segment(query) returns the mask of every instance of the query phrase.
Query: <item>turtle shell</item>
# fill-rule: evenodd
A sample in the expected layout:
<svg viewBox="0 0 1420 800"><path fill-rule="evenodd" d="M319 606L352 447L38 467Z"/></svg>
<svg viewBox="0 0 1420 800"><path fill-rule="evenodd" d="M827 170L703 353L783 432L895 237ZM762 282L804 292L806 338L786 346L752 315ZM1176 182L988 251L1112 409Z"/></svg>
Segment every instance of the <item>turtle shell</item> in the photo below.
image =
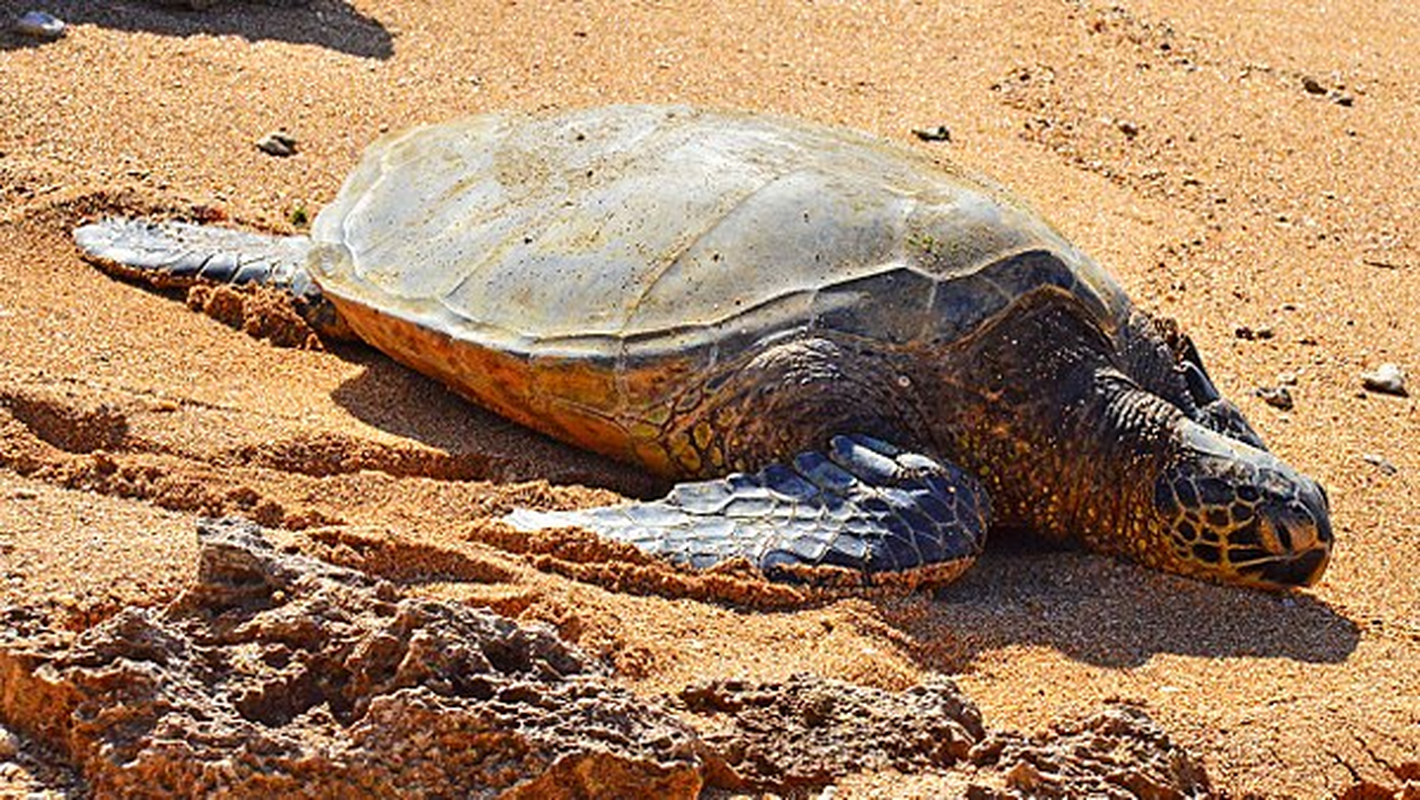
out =
<svg viewBox="0 0 1420 800"><path fill-rule="evenodd" d="M387 136L374 144L314 225L313 275L356 332L375 346L505 416L585 447L661 467L633 427L643 423L709 367L786 332L817 329L896 344L949 344L1001 312L1026 291L1049 283L1075 295L1111 331L1127 312L1128 301L1111 277L1003 189L916 152L862 134L773 117L656 106L618 106L546 115L482 115Z"/></svg>

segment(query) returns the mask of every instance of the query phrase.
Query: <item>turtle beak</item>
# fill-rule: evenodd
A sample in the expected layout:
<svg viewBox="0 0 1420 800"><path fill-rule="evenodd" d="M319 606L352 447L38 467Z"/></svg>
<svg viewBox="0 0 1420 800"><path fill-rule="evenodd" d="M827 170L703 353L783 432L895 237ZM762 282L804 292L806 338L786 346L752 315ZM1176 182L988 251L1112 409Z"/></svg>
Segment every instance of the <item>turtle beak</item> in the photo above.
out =
<svg viewBox="0 0 1420 800"><path fill-rule="evenodd" d="M1318 548L1289 559L1275 561L1265 564L1257 573L1260 581L1265 585L1286 588L1308 586L1315 584L1320 578L1329 561L1329 548Z"/></svg>

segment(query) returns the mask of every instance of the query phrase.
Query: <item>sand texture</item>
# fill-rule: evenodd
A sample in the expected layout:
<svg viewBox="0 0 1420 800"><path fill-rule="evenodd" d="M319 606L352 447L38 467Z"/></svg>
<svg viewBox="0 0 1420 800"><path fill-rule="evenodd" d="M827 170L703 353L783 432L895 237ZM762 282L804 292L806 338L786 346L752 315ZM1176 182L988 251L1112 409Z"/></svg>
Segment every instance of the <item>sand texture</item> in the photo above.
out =
<svg viewBox="0 0 1420 800"><path fill-rule="evenodd" d="M345 750L288 744L290 714L256 701L232 721L253 742L292 747L286 777L343 754L343 787L454 789L473 773L515 793L636 786L648 797L694 791L835 792L841 798L1085 792L1111 756L1145 765L1109 786L1149 795L1420 797L1420 314L1420 10L1412 3L1031 2L774 4L447 2L217 3L201 11L160 4L0 0L0 630L0 791L87 792L158 786L91 754L155 718L106 718L80 695L128 680L97 665L155 656L93 642L208 642L221 610L198 611L199 517L236 516L261 524L280 552L367 575L372 643L340 664L382 666L401 691L332 689L296 714ZM383 132L485 110L569 108L615 102L676 102L768 111L859 128L952 158L1010 185L1113 272L1139 304L1179 320L1194 338L1220 388L1244 409L1277 454L1328 487L1338 545L1321 584L1288 597L1213 586L1094 556L999 540L963 579L936 592L831 595L765 584L746 574L692 575L583 535L516 535L494 521L517 505L566 509L664 489L637 471L558 444L476 408L366 347L314 341L270 294L219 290L161 293L118 281L80 260L68 237L75 223L106 213L179 215L289 233L329 202L364 147ZM495 688L441 694L439 678L380 661L383 605L403 610L432 653L458 652L450 632L520 641L518 661L434 661L453 675L486 668ZM511 772L431 756L505 720L486 692L542 709L549 729L586 728L585 747L523 728L517 740L479 739ZM215 757L225 741L171 722L161 769L235 784L243 764ZM285 645L279 619L239 630L208 668L239 672ZM856 709L881 706L921 726L879 726L876 753L854 751ZM64 38L43 43L8 28L33 7L69 22ZM1389 362L1414 374L1408 397L1365 390L1361 376ZM57 710L90 709L47 728L34 704L43 683ZM294 155L270 156L254 143L280 129L296 139ZM1294 403L1285 411L1255 393L1282 385ZM430 750L410 753L400 730L427 733ZM950 140L922 142L911 131L940 126ZM199 668L183 687L217 685Z"/></svg>

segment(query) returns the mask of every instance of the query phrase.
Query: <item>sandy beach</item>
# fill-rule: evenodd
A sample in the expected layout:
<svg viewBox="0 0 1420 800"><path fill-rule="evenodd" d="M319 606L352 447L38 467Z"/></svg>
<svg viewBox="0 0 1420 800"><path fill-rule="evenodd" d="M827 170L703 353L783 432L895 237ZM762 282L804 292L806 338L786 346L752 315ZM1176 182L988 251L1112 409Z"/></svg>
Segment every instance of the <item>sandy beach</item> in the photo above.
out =
<svg viewBox="0 0 1420 800"><path fill-rule="evenodd" d="M242 515L274 531L284 547L384 578L406 592L550 625L637 697L656 698L702 679L781 681L800 672L891 691L947 675L978 705L988 728L1025 732L1119 701L1141 708L1205 766L1215 791L1229 797L1414 797L1420 790L1420 292L1420 7L1407 3L1160 2L777 3L769 4L318 1L291 7L223 1L202 12L139 2L0 1L0 317L0 607L75 633L129 608L168 604L195 575L198 517ZM1319 585L1287 596L1203 584L1098 556L1001 541L960 581L930 594L812 598L749 580L705 580L594 542L512 537L496 520L517 505L567 509L665 489L634 469L556 443L465 403L439 385L362 346L280 347L190 309L177 297L116 281L79 259L68 233L78 222L108 213L192 216L279 233L297 230L333 197L365 146L385 132L481 111L573 108L619 102L679 103L770 112L856 128L946 157L1009 185L1116 276L1138 304L1178 320L1194 338L1222 392L1241 406L1276 454L1327 486L1338 544ZM22 731L0 748L0 791L64 791L62 758L27 745ZM837 779L837 797L931 797L953 792L952 776L871 769ZM31 8L66 20L66 36L46 43L7 29ZM1390 362L1411 373L1408 397L1365 390L1360 376ZM277 129L296 138L295 155L274 158L253 143ZM1256 394L1281 385L1294 402L1284 411ZM922 142L911 131L940 126L950 139Z"/></svg>

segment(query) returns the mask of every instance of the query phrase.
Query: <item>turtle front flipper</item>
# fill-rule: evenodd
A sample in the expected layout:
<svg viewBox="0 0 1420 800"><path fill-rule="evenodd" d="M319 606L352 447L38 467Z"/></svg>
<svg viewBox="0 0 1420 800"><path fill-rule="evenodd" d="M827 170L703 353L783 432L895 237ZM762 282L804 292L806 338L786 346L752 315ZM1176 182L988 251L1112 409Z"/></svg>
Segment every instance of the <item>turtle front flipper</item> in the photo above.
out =
<svg viewBox="0 0 1420 800"><path fill-rule="evenodd" d="M323 337L343 338L348 336L334 309L307 272L307 263L313 246L309 237L269 235L227 228L172 221L159 222L121 218L108 218L76 228L72 237L86 259L113 275L163 288L189 286L195 283L261 284L289 292L298 312Z"/></svg>
<svg viewBox="0 0 1420 800"><path fill-rule="evenodd" d="M573 525L634 546L680 565L703 569L743 557L773 580L825 583L948 582L967 568L981 551L990 519L990 501L982 485L966 471L864 436L834 436L826 453L804 452L785 465L774 464L756 473L679 485L663 500L564 512L517 510L504 520L522 531Z"/></svg>

